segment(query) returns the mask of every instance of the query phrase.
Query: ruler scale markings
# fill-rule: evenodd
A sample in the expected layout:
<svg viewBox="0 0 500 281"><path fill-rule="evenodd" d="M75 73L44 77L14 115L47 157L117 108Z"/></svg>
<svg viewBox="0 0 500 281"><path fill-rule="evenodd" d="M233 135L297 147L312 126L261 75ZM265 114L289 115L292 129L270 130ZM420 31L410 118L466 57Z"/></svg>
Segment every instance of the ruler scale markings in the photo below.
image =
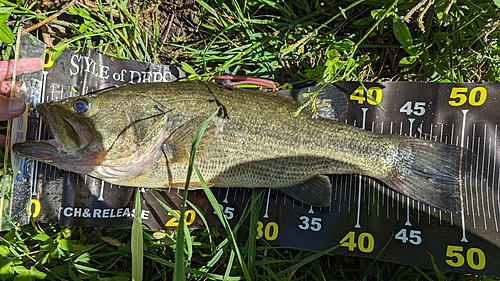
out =
<svg viewBox="0 0 500 281"><path fill-rule="evenodd" d="M485 180L484 171L485 164L486 150L486 143L487 141L486 130L484 131L483 144L483 148L481 164L482 171L481 174L480 183L479 187L481 196L481 206L484 222L486 226L486 222L485 203L483 188L483 184ZM485 125L485 130L486 128L486 123Z"/></svg>
<svg viewBox="0 0 500 281"><path fill-rule="evenodd" d="M348 190L350 191L352 189L351 185L348 185L346 184L342 186L341 193L341 198L343 194L343 198L342 201L345 202L347 201L348 195Z"/></svg>
<svg viewBox="0 0 500 281"><path fill-rule="evenodd" d="M226 203L228 203L228 199L229 189L226 189L225 199L224 197L223 202L224 203L228 204Z"/></svg>
<svg viewBox="0 0 500 281"><path fill-rule="evenodd" d="M428 210L428 223L430 226L431 222L431 208L430 207L426 207Z"/></svg>
<svg viewBox="0 0 500 281"><path fill-rule="evenodd" d="M416 129L419 134L419 138L422 138L422 132L423 122L421 122L419 126L416 128L418 129ZM416 133L415 136L416 138ZM425 139L425 136L424 137Z"/></svg>
<svg viewBox="0 0 500 281"><path fill-rule="evenodd" d="M475 198L473 196L473 189L472 189L475 184L472 183L478 183L474 181L478 179L477 178L473 178L471 173L471 183L470 187L471 197L470 203L471 209L471 213L474 225L475 227L475 217L474 202ZM473 151L475 147L476 137L475 139L476 124L473 124L472 129L472 135L471 139L472 141L471 148ZM477 163L476 164L476 171L477 169ZM477 157L476 156L476 160L477 162ZM477 177L477 172L476 175Z"/></svg>
<svg viewBox="0 0 500 281"><path fill-rule="evenodd" d="M494 144L493 152L494 150L493 156L493 160L492 179L491 187L492 191L492 208L495 225L495 227L497 232L499 231L495 205L495 198L493 193L493 189L495 185L496 166L496 162L497 140L497 129L498 125L496 123L495 127L494 138L493 146Z"/></svg>
<svg viewBox="0 0 500 281"><path fill-rule="evenodd" d="M104 186L105 182L103 181L101 181L101 187L99 192L99 196L97 200L100 201L104 201L103 195L104 191Z"/></svg>
<svg viewBox="0 0 500 281"><path fill-rule="evenodd" d="M241 201L239 202L245 202L246 190L244 189L240 189L238 187L238 190L240 190L242 195L241 196ZM283 199L283 206L285 206L286 200L286 194L284 194ZM236 198L233 200L236 201ZM252 191L253 193L253 190Z"/></svg>
<svg viewBox="0 0 500 281"><path fill-rule="evenodd" d="M364 188L363 189L363 203L365 203L367 207L367 213L369 216L370 212L370 203L371 187L369 186ZM360 175L360 180L361 182L365 182L367 181L363 181L363 179Z"/></svg>
<svg viewBox="0 0 500 281"><path fill-rule="evenodd" d="M361 199L361 187L362 181L361 177L358 177L358 195L357 210L356 219L356 223L354 227L357 228L361 228L360 223L360 217Z"/></svg>
<svg viewBox="0 0 500 281"><path fill-rule="evenodd" d="M488 218L491 218L491 210L490 205L491 201L490 199L488 187L490 186L490 173L489 173L491 166L491 144L492 142L491 135L488 139L488 158L486 178L485 187L486 185L486 202L487 206Z"/></svg>
<svg viewBox="0 0 500 281"><path fill-rule="evenodd" d="M405 199L407 205L406 216L406 220L405 225L407 226L411 226L410 217L410 200L412 200L408 197L406 197L406 201Z"/></svg>
<svg viewBox="0 0 500 281"><path fill-rule="evenodd" d="M32 196L37 196L37 189L36 180L38 177L38 173L39 161L33 161L34 163L34 167L32 171L32 175L30 183L32 187Z"/></svg>
<svg viewBox="0 0 500 281"><path fill-rule="evenodd" d="M399 222L400 207L398 206L400 206L399 201L400 203L399 198L400 194L398 194L400 193L396 194L397 199L395 200L396 212L396 218Z"/></svg>
<svg viewBox="0 0 500 281"><path fill-rule="evenodd" d="M398 193L396 195L397 197L396 202L397 202L396 206L397 210L397 219L399 222L399 212L400 206L399 202L403 202L404 201L404 197L403 196ZM403 135L403 128L404 124L402 120L400 123L399 130L399 135ZM400 201L400 195L402 198ZM411 124L410 127L411 129Z"/></svg>
<svg viewBox="0 0 500 281"><path fill-rule="evenodd" d="M406 220L405 225L407 226L411 226L410 219L410 198L408 197L406 197L406 216ZM410 121L410 126L408 135L411 136L413 136L413 123L415 122L415 118L408 118L409 123ZM415 136L416 138L416 133Z"/></svg>
<svg viewBox="0 0 500 281"><path fill-rule="evenodd" d="M476 163L475 180L474 190L475 192L475 201L476 205L477 215L480 216L480 211L479 200L480 200L478 187L480 182L479 181L479 156L478 158L477 156L475 165ZM477 140L477 152L481 151L480 150L481 142L481 137L478 137Z"/></svg>
<svg viewBox="0 0 500 281"><path fill-rule="evenodd" d="M455 130L455 125L453 122L451 125L451 129L450 142L449 144L453 145L454 134ZM465 129L464 126L463 129ZM457 143L458 145L458 142Z"/></svg>
<svg viewBox="0 0 500 281"><path fill-rule="evenodd" d="M357 208L356 223L355 228L361 228L360 223L360 219L361 199L361 189L362 181L361 177L359 177L358 184L358 197ZM362 115L362 129L365 129L366 127L366 116L368 108L361 108L363 114Z"/></svg>
<svg viewBox="0 0 500 281"><path fill-rule="evenodd" d="M369 183L373 183L368 185L371 186L373 185L374 190L373 199L374 203L375 201L375 196L377 197L376 202L376 213L378 218L380 214L380 185L377 183L372 179L368 179ZM376 126L375 122L372 122L372 132L375 132ZM383 126L381 126L381 131L383 128Z"/></svg>
<svg viewBox="0 0 500 281"><path fill-rule="evenodd" d="M487 226L486 219L487 219L485 209L485 202L483 189L484 177L484 172L482 172L481 175L481 181L479 186L481 197L482 211L484 226L485 230L487 230ZM484 131L483 146L483 151L481 167L483 170L484 171L485 162L486 148L486 139L487 141L486 134L486 130Z"/></svg>
<svg viewBox="0 0 500 281"><path fill-rule="evenodd" d="M268 191L266 203L265 212L263 218L269 218L269 212L268 214L269 209L270 197L271 189L268 189Z"/></svg>
<svg viewBox="0 0 500 281"><path fill-rule="evenodd" d="M377 217L381 216L380 215L380 187L378 183L375 183L376 187L375 188L377 195Z"/></svg>
<svg viewBox="0 0 500 281"><path fill-rule="evenodd" d="M497 209L500 213L500 168L497 174L499 178L499 180L497 182L497 192L496 190L497 196L497 205L495 209Z"/></svg>
<svg viewBox="0 0 500 281"><path fill-rule="evenodd" d="M420 211L421 205L424 206L418 202L417 203L417 223L420 224L420 218L421 214Z"/></svg>
<svg viewBox="0 0 500 281"><path fill-rule="evenodd" d="M333 200L339 200L337 199L339 184L339 177L337 177L339 176L335 177L335 188L336 189L332 190L333 194ZM333 186L332 187L333 189Z"/></svg>
<svg viewBox="0 0 500 281"><path fill-rule="evenodd" d="M413 126L415 119L416 118L408 118L409 124L410 124L409 128L409 132L408 134L409 136L413 136Z"/></svg>
<svg viewBox="0 0 500 281"><path fill-rule="evenodd" d="M355 202L354 201L355 194L353 196L353 191L355 192L355 189L351 188L349 188L349 192L347 202L348 206L347 209L349 214L351 210L351 201ZM351 186L352 186L352 177L349 177L350 184L348 185ZM346 177L344 177L346 182L346 186L347 186L347 182L348 178Z"/></svg>
<svg viewBox="0 0 500 281"><path fill-rule="evenodd" d="M341 179L341 184L339 190L340 188L340 193L337 200L338 202L338 213L342 212L341 211L342 197L341 199L342 188L344 188L344 184L342 182L342 176ZM347 182L346 183L347 185Z"/></svg>
<svg viewBox="0 0 500 281"><path fill-rule="evenodd" d="M470 213L469 207L470 203L469 196L468 187L472 186L472 180L471 173L469 173L469 177L465 179L465 185L464 190L465 200L464 204L465 206L465 210L462 210L462 212L466 212L467 215L471 214ZM467 136L467 143L466 148L469 149L469 136ZM471 168L472 170L472 167ZM472 194L471 195L472 197Z"/></svg>
<svg viewBox="0 0 500 281"><path fill-rule="evenodd" d="M460 187L460 191L462 210L460 214L461 218L461 222L462 236L461 242L468 242L466 235L465 215L463 197L463 191L465 191L461 188ZM461 110L462 114L461 138L461 140L460 147L464 148L465 133L466 125L466 118L468 111L469 110ZM475 220L473 215L473 223L475 226ZM466 195L467 197L467 190L465 190ZM454 130L452 128L452 134Z"/></svg>

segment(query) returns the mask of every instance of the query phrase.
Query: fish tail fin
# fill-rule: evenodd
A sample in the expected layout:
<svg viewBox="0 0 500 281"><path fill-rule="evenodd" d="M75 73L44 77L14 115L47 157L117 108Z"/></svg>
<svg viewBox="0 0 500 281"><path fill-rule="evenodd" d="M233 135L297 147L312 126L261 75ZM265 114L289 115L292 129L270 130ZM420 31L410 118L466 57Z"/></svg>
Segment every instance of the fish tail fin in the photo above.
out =
<svg viewBox="0 0 500 281"><path fill-rule="evenodd" d="M446 211L456 212L462 209L462 200L465 189L466 179L470 176L472 169L472 165L475 154L470 150L455 146L426 140L408 137L404 137L397 162L387 178L381 180L393 189L418 201L440 209Z"/></svg>

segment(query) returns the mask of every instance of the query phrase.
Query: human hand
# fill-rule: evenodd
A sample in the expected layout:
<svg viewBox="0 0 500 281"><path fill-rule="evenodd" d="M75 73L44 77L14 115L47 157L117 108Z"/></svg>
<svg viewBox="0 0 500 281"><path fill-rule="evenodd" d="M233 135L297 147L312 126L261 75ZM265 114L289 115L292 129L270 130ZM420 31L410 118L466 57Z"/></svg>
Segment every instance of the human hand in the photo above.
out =
<svg viewBox="0 0 500 281"><path fill-rule="evenodd" d="M0 121L3 121L11 119L23 113L26 108L26 103L21 99L16 97L12 98L9 98L12 84L11 81L2 81L6 78L10 78L13 74L14 60L10 60L8 61L0 61ZM43 61L39 58L23 58L18 60L17 69L17 75L38 71L43 69ZM5 148L5 135L0 134L0 148ZM19 85L16 85L15 90L15 94L17 94L19 90Z"/></svg>

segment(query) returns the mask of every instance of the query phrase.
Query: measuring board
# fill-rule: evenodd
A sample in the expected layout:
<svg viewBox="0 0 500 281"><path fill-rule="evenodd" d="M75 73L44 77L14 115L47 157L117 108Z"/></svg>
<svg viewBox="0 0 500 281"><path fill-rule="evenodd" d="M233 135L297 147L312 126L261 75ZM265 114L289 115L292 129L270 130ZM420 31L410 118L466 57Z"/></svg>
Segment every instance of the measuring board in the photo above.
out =
<svg viewBox="0 0 500 281"><path fill-rule="evenodd" d="M333 186L332 205L328 208L318 208L305 205L274 190L265 191L262 197L262 210L257 227L257 236L273 245L320 250L328 249L341 244L333 253L354 255L373 258L387 246L379 259L404 264L426 267L432 267L431 254L440 270L459 271L492 276L500 276L499 232L500 208L499 178L500 166L497 162L498 124L496 91L500 90L499 84L455 84L391 82L364 85L381 106L369 99L359 83L342 82L335 84L346 94L350 101L348 112L340 121L379 133L410 135L465 147L476 153L475 168L479 177L470 180L475 182L474 189L467 189L464 198L464 210L460 213L445 212L427 206L394 192L376 180L356 175L331 175ZM51 174L55 179L44 186L45 191L54 188L62 190L49 192L56 198L60 191L63 197L60 207L56 208L64 225L121 225L130 223L134 189L109 185L93 178L60 171L49 165L42 164L39 168L45 179ZM179 192L143 191L142 196L145 205L141 214L145 226L155 229L178 226L176 221L157 201L158 197L173 209L178 211L180 203ZM252 196L252 191L248 189L214 189L214 192L227 219L231 222L236 222ZM202 191L191 192L189 199L203 210L209 225L219 224ZM194 210L189 210L185 217L190 227L204 227ZM43 206L55 206L49 202L44 202ZM51 197L38 196L41 201Z"/></svg>
<svg viewBox="0 0 500 281"><path fill-rule="evenodd" d="M375 258L386 246L379 259L422 267L432 267L431 255L441 270L466 272L491 276L500 276L499 226L500 214L500 155L497 160L498 126L495 120L500 120L498 94L500 85L494 83L470 84L389 82L364 84L375 101L370 99L362 86L354 82L340 82L335 85L343 91L350 102L348 111L339 121L380 133L408 135L465 147L475 152L476 177L469 179L474 188L464 191L464 211L456 213L443 212L412 200L393 191L376 180L356 175L332 175L333 192L331 207L319 208L305 205L275 190L264 190L261 199L262 208L257 227L258 239L265 240L272 245L319 250L326 250L341 244L332 253ZM14 177L15 184L25 186L30 197L33 220L41 222L56 221L64 225L105 226L129 225L132 221L135 189L111 185L90 177L62 171L46 164L24 159L19 176ZM87 86L104 87L102 72L92 72L91 62L102 70L109 58L89 52L84 56L63 55L44 74L44 88L39 101L57 100L76 93L64 81L86 86L79 88L82 94L95 90ZM158 198L174 210L179 210L181 192L171 192L142 190L143 208L141 215L145 227L156 229L175 227L178 222L158 202ZM252 189L222 189L212 188L226 218L232 223L237 222L252 196ZM202 191L192 191L188 198L203 211L210 227L219 225L218 220ZM48 136L40 118L33 113L29 118L28 138L43 138ZM186 221L190 227L205 227L197 214L190 207L186 214ZM109 78L125 71L109 67ZM137 78L147 83L148 71L144 70ZM72 69L82 77L67 79ZM94 77L99 82L74 82Z"/></svg>

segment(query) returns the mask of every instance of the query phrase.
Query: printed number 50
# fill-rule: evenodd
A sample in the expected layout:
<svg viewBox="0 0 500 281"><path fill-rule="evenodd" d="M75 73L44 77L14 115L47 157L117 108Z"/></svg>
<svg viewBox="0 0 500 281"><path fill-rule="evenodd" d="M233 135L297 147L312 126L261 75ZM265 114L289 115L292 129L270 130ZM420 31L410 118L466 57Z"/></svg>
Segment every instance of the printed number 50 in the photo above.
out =
<svg viewBox="0 0 500 281"><path fill-rule="evenodd" d="M453 267L462 267L466 261L470 268L477 270L481 270L485 268L486 264L486 258L484 252L478 248L469 248L466 252L465 256L461 253L465 251L462 246L458 246L448 245L447 247L446 256L450 258L445 260L447 264Z"/></svg>
<svg viewBox="0 0 500 281"><path fill-rule="evenodd" d="M487 92L486 88L482 87L476 87L470 90L469 92L468 88L462 87L453 87L450 94L450 100L448 101L451 106L462 106L468 102L472 106L479 106L483 105L486 101L487 97Z"/></svg>

